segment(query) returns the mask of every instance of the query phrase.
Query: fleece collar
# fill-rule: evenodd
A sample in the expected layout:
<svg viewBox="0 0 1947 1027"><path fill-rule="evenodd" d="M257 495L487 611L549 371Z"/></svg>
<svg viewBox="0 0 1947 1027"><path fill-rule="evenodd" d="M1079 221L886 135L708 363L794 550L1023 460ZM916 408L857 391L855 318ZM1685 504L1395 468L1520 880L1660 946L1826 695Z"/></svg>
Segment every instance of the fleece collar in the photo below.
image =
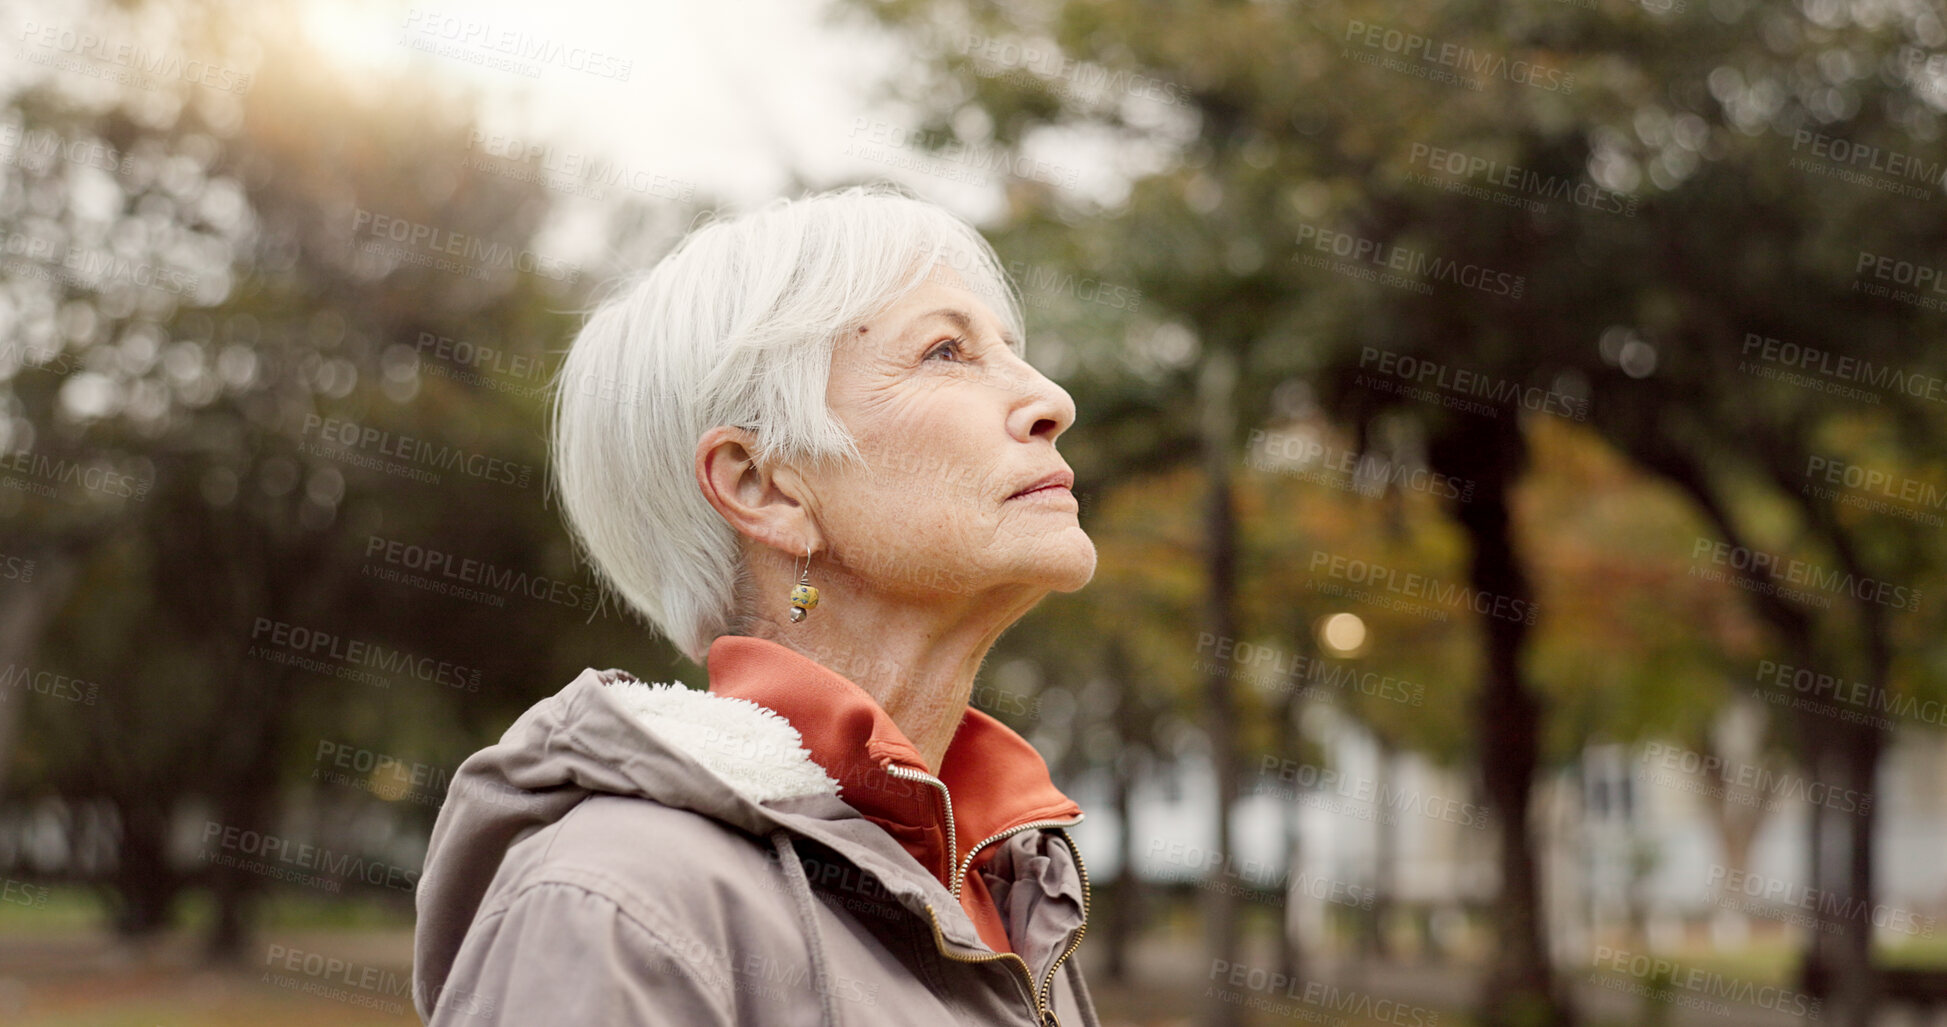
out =
<svg viewBox="0 0 1947 1027"><path fill-rule="evenodd" d="M684 753L722 779L734 792L757 804L821 795L839 795L839 786L801 745L798 731L779 713L753 702L686 688L680 683L648 684L621 670L601 671L596 678L619 705L670 747Z"/></svg>
<svg viewBox="0 0 1947 1027"><path fill-rule="evenodd" d="M838 785L841 799L887 832L951 891L954 873L973 848L992 836L1041 820L1074 820L1081 808L1056 788L1039 753L1017 733L984 712L968 707L936 773L878 703L850 679L777 642L748 636L725 635L714 641L706 657L711 695L748 702L780 716L796 732L811 759ZM970 870L960 894L982 937L997 951L1006 951L1006 935L978 870L1000 847L988 846ZM948 860L944 807L934 786L887 773L890 765L935 775L951 793L957 851Z"/></svg>

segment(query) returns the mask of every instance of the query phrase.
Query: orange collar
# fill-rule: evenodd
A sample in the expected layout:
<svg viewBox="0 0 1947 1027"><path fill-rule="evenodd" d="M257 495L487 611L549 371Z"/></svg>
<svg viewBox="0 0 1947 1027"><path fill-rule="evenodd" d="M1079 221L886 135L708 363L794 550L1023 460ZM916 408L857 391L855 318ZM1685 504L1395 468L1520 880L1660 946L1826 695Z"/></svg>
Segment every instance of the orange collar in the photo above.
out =
<svg viewBox="0 0 1947 1027"><path fill-rule="evenodd" d="M1072 820L1081 807L1054 787L1044 760L1026 740L990 715L969 706L935 774L951 794L956 846L951 865L947 864L944 808L936 787L887 773L888 764L931 774L916 748L874 699L850 679L781 644L757 637L726 635L715 639L706 656L710 693L752 701L782 715L797 729L808 752L841 786L841 799L886 830L952 891L954 872L974 847L993 836L1041 820ZM1000 924L992 908L978 874L970 870L962 898L991 947L1007 952L992 936ZM991 857L996 847L988 846L975 866Z"/></svg>

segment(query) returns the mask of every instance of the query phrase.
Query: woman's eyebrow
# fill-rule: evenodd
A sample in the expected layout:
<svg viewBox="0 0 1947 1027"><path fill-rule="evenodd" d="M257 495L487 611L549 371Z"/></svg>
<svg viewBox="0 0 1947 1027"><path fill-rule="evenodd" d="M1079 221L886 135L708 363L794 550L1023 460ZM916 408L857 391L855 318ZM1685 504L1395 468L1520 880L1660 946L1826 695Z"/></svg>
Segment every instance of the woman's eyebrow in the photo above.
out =
<svg viewBox="0 0 1947 1027"><path fill-rule="evenodd" d="M943 319L954 325L957 330L963 334L972 334L974 330L972 317L963 309L947 307L933 310L916 317L910 324L917 326L935 318ZM1021 348L1019 341L1005 331L999 333L1004 344L1017 351Z"/></svg>
<svg viewBox="0 0 1947 1027"><path fill-rule="evenodd" d="M972 319L967 313L957 308L940 308L918 316L913 320L912 324L917 326L936 318L946 320L953 324L960 332L970 334L972 330Z"/></svg>

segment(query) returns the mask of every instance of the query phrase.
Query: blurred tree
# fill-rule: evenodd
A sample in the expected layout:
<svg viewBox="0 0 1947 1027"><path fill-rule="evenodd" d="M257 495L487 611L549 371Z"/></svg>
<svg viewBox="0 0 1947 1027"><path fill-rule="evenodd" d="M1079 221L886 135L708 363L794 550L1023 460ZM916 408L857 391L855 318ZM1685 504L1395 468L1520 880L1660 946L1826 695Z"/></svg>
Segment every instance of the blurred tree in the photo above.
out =
<svg viewBox="0 0 1947 1027"><path fill-rule="evenodd" d="M1129 281L1197 340L1195 365L1171 379L1178 395L1217 396L1248 417L1291 375L1314 382L1320 405L1365 441L1381 424L1404 419L1433 469L1475 487L1451 512L1470 550L1466 580L1473 593L1523 609L1539 592L1510 514L1537 419L1588 420L1621 451L1680 489L1733 552L1809 558L1867 588L1931 568L1938 537L1856 514L1856 504L1807 487L1806 465L1841 412L1829 364L1810 388L1763 343L1774 339L1908 381L1936 381L1929 296L1896 297L1887 280L1939 264L1941 180L1929 143L1939 137L1943 27L1937 11L1843 3L1437 6L1330 0L1297 6L1055 2L998 8L949 0L858 0L918 51L934 73L905 82L904 96L922 117L919 145L1042 160L1106 154L1123 178L1063 192L1029 181L1009 185L1007 222L1089 236L1090 272ZM1486 1023L1565 1023L1573 1016L1548 971L1527 799L1543 755L1540 695L1525 661L1535 633L1527 617L1483 616L1475 740L1486 790L1503 821L1500 938L1481 1002ZM1777 582L1744 575L1744 590L1795 665L1844 668L1880 695L1903 638L1930 648L1929 619L1856 593L1826 613L1777 594ZM1825 717L1799 731L1807 765L1829 785L1870 794L1879 732ZM1820 810L1812 850L1846 854L1816 870L1820 888L1871 905L1871 814ZM1820 935L1807 968L1813 986L1833 986L1842 1023L1863 1023L1873 1003L1868 936L1858 930ZM1231 520L1224 514L1235 429L1215 458L1222 426L1199 434L1211 496L1206 584L1216 594L1231 584ZM1869 418L1913 460L1939 437L1936 411L1896 385ZM1209 718L1220 779L1231 772L1227 689L1212 681ZM1234 926L1221 902L1212 910L1213 958L1228 958ZM1833 141L1873 158L1880 178L1862 177ZM1214 424L1161 403L1154 414L1175 424ZM1204 620L1221 631L1235 622L1219 600Z"/></svg>
<svg viewBox="0 0 1947 1027"><path fill-rule="evenodd" d="M638 665L655 678L677 658L595 598L545 497L544 410L554 359L575 326L562 311L587 283L580 268L533 249L555 197L524 168L479 153L465 98L357 82L285 46L289 36L224 5L170 4L189 27L170 45L249 68L246 47L263 48L248 88L218 93L189 82L135 84L90 106L57 69L6 104L23 145L0 195L0 225L33 256L8 264L3 306L15 327L1 374L9 467L54 467L59 488L5 494L6 552L33 556L45 606L13 614L0 639L29 635L29 615L48 618L33 664L101 685L98 706L34 696L7 793L113 810L112 902L120 929L139 934L167 925L179 889L204 883L217 899L210 946L217 955L238 955L267 878L214 858L209 839L231 829L284 837L307 829L290 800L389 806L383 835L296 839L414 872L438 795L406 794L375 774L348 792L318 755L340 745L409 766L448 768L586 665ZM384 580L398 551L489 566L508 583L477 603ZM618 208L619 250L667 244L680 213ZM111 8L100 8L91 29L132 32ZM178 103L151 117L158 92ZM65 475L67 465L120 474ZM182 850L184 825L203 850ZM106 267L92 278L63 269Z"/></svg>

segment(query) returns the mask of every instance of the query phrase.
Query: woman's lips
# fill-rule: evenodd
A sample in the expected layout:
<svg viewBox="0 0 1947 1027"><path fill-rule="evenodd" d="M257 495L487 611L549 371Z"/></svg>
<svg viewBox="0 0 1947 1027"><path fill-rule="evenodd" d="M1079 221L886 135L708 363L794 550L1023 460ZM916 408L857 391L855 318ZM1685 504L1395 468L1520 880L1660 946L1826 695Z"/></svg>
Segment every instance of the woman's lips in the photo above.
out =
<svg viewBox="0 0 1947 1027"><path fill-rule="evenodd" d="M1020 491L1009 497L1010 499L1021 498L1044 491L1057 488L1071 492L1074 481L1074 474L1065 467L1057 471L1042 476L1031 486Z"/></svg>
<svg viewBox="0 0 1947 1027"><path fill-rule="evenodd" d="M1058 484L1052 484L1023 492L1011 497L1009 501L1025 500L1056 501L1067 504L1074 504L1075 500L1072 492L1068 487Z"/></svg>

